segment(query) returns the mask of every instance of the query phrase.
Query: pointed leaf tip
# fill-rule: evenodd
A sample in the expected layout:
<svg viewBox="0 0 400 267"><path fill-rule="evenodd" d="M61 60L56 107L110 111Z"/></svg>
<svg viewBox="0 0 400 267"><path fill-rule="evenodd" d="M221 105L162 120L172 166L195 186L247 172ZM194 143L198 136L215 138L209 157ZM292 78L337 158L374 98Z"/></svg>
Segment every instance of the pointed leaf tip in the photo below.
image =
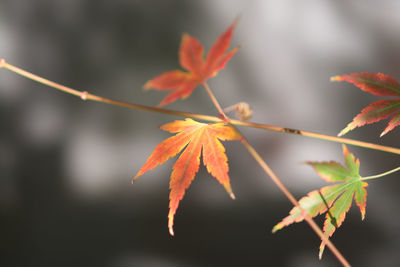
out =
<svg viewBox="0 0 400 267"><path fill-rule="evenodd" d="M169 232L171 236L174 236L174 231L172 226L169 227Z"/></svg>
<svg viewBox="0 0 400 267"><path fill-rule="evenodd" d="M137 180L140 175L136 175L136 176L132 178L131 183L132 184L134 184L136 180Z"/></svg>
<svg viewBox="0 0 400 267"><path fill-rule="evenodd" d="M281 223L276 224L272 229L271 232L274 233L275 233L283 228L285 226Z"/></svg>
<svg viewBox="0 0 400 267"><path fill-rule="evenodd" d="M321 244L318 257L319 257L319 260L323 259L322 258L323 253L324 251L325 245L323 245Z"/></svg>
<svg viewBox="0 0 400 267"><path fill-rule="evenodd" d="M361 210L361 219L364 220L365 218L365 208L362 212Z"/></svg>
<svg viewBox="0 0 400 267"><path fill-rule="evenodd" d="M143 175L143 173L142 168L132 179L131 183L134 184L135 181L142 175Z"/></svg>
<svg viewBox="0 0 400 267"><path fill-rule="evenodd" d="M235 28L238 23L240 19L240 15L237 15L234 20L232 24L230 25L233 26Z"/></svg>
<svg viewBox="0 0 400 267"><path fill-rule="evenodd" d="M143 85L142 90L149 90L151 87L150 83L151 85L151 80L148 81Z"/></svg>
<svg viewBox="0 0 400 267"><path fill-rule="evenodd" d="M343 81L343 78L341 76L338 75L330 77L330 81L332 82L336 82Z"/></svg>

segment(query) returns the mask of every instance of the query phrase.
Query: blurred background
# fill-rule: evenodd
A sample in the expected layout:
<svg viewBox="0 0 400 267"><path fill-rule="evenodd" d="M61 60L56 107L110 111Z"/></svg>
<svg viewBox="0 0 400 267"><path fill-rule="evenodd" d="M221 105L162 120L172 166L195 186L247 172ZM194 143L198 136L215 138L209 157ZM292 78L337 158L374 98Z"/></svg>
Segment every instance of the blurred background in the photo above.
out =
<svg viewBox="0 0 400 267"><path fill-rule="evenodd" d="M131 180L158 143L171 135L158 129L160 125L180 118L171 116L126 109L98 103L87 102L31 81L5 70L0 70L0 266L339 266L327 248L322 261L318 260L319 240L305 223L296 224L271 235L271 228L289 213L291 205L238 142L224 142L229 158L231 183L237 199L232 201L221 186L202 167L181 203L175 218L175 238L169 235L167 227L169 180L173 160L144 175L132 186ZM141 91L144 83L159 73L179 67L177 55L182 33L186 32L199 38L207 50L239 14L240 18L231 46L242 45L241 49L228 64L209 84L224 107L244 100L252 106L254 113L252 121L335 135L365 106L378 99L348 84L328 82L332 75L356 72L381 72L400 79L400 1L241 1L235 0L161 1L1 0L0 5L0 55L10 63L62 84L113 99L154 106L163 99L163 93ZM354 266L399 266L400 260L399 173L369 183L366 219L361 222L359 210L354 206L332 240ZM244 133L266 161L298 199L325 184L310 167L301 163L307 160L335 160L343 163L340 144L243 127ZM361 160L361 175L366 176L383 172L399 166L397 155L355 147L348 147ZM387 121L354 130L345 137L398 147L399 128L379 139ZM199 87L187 100L174 102L167 108L215 115L216 111L204 90ZM322 226L322 217L315 220Z"/></svg>

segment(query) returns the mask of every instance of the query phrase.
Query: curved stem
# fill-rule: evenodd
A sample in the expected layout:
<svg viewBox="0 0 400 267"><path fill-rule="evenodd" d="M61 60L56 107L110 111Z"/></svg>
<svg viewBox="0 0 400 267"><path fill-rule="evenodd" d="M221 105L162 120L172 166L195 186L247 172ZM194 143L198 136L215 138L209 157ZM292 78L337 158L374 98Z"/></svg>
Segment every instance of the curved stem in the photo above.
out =
<svg viewBox="0 0 400 267"><path fill-rule="evenodd" d="M79 97L83 100L89 100L124 107L141 110L167 114L215 122L221 121L221 118L214 116L184 112L148 106L118 101L91 94L85 91L79 91L48 80L7 63L4 59L0 59L0 68L4 68L22 76L69 94ZM386 146L350 139L333 136L317 133L294 129L270 125L250 122L245 122L228 118L227 116L222 115L225 121L227 117L230 124L261 129L278 132L300 135L317 139L340 143L362 147L400 155L400 148L397 148ZM221 114L224 114L222 110Z"/></svg>
<svg viewBox="0 0 400 267"><path fill-rule="evenodd" d="M380 174L370 176L362 177L361 180L370 180L380 178L385 176L391 174L400 170L400 166L396 168Z"/></svg>

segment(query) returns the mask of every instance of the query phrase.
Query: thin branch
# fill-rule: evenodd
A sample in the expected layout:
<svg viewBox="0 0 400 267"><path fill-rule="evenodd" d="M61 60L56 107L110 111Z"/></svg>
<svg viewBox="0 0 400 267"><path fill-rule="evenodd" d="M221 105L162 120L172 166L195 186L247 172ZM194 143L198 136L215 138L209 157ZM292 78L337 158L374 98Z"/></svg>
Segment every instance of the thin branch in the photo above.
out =
<svg viewBox="0 0 400 267"><path fill-rule="evenodd" d="M123 107L173 115L187 117L216 122L221 121L218 117L200 114L191 113L146 106L114 100L91 94L85 91L79 91L48 80L7 63L4 59L0 59L0 68L4 68L20 75L61 91L81 98L83 100L89 100ZM299 134L305 136L337 142L369 148L393 153L400 154L400 149L372 144L355 140L340 138L319 134L263 124L244 122L229 119L225 114L206 83L205 88L222 116L224 121L234 125L238 125L286 133ZM254 158L288 198L292 204L302 210L297 201L280 181L251 145L243 137L242 142ZM323 233L308 214L303 209L304 217L311 227L321 238L344 266L351 266Z"/></svg>
<svg viewBox="0 0 400 267"><path fill-rule="evenodd" d="M381 151L396 154L400 154L400 149L398 148L380 145L362 141L345 138L333 136L312 132L295 129L276 126L264 124L249 122L244 122L236 120L230 120L230 123L236 125L262 129L278 132L293 134L318 139L339 143L351 145Z"/></svg>
<svg viewBox="0 0 400 267"><path fill-rule="evenodd" d="M396 168L380 174L370 176L362 177L361 180L370 180L380 178L385 176L391 174L400 170L400 166Z"/></svg>
<svg viewBox="0 0 400 267"><path fill-rule="evenodd" d="M232 125L241 136L241 141L250 154L260 166L264 171L294 206L299 208L305 220L313 230L328 247L332 252L337 259L341 262L343 266L350 266L349 263L335 246L323 232L320 228L308 214L300 205L296 199L262 158L255 149L247 140L241 132L233 125ZM230 123L230 120L223 111L219 103L213 94L207 83L203 84L211 99L222 116L227 123Z"/></svg>
<svg viewBox="0 0 400 267"><path fill-rule="evenodd" d="M172 115L197 119L214 122L221 121L221 118L214 116L192 113L147 106L120 101L110 99L91 94L85 91L79 91L59 84L43 78L12 65L8 63L3 59L0 59L0 68L4 68L20 75L53 88L79 97L83 100L89 100L123 107ZM278 132L300 135L317 139L340 143L357 146L400 155L400 148L397 148L386 146L350 139L326 135L318 133L270 125L251 122L245 122L233 119L229 119L230 124L261 129Z"/></svg>

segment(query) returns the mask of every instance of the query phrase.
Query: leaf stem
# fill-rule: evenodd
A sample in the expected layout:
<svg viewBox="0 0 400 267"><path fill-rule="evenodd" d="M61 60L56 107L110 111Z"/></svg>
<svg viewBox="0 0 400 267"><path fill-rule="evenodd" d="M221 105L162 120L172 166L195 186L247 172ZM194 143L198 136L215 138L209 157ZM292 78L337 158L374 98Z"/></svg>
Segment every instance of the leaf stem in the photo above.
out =
<svg viewBox="0 0 400 267"><path fill-rule="evenodd" d="M22 76L69 94L79 97L83 100L89 100L129 108L166 114L197 119L207 121L218 122L222 119L215 116L185 112L136 104L119 101L91 94L85 91L80 91L48 80L19 68L8 63L3 59L0 59L0 68L4 68ZM228 118L230 123L234 125L249 127L284 133L294 134L328 141L340 143L362 147L400 155L400 148L389 147L362 141L344 138L317 133L282 127L251 122L247 122L231 119L230 119L225 115L224 119ZM224 116L223 109L220 110L221 116Z"/></svg>
<svg viewBox="0 0 400 267"><path fill-rule="evenodd" d="M224 120L232 125L241 136L241 143L243 144L250 154L270 178L293 205L299 208L303 215L305 220L309 225L312 229L329 248L335 256L342 264L344 266L350 266L349 262L348 262L340 252L323 232L320 228L308 214L300 205L296 199L262 158L255 149L247 140L244 136L235 126L231 124L231 121L225 114L221 108L218 101L217 101L207 83L203 84L211 99L220 113L224 118Z"/></svg>
<svg viewBox="0 0 400 267"><path fill-rule="evenodd" d="M400 166L396 168L380 174L370 176L362 177L361 180L370 180L380 178L385 176L391 174L400 170Z"/></svg>
<svg viewBox="0 0 400 267"><path fill-rule="evenodd" d="M210 88L206 82L204 82L203 85L211 99L218 111L220 115L221 115L225 122L229 122L230 120L225 113L221 107L219 103L212 92Z"/></svg>

